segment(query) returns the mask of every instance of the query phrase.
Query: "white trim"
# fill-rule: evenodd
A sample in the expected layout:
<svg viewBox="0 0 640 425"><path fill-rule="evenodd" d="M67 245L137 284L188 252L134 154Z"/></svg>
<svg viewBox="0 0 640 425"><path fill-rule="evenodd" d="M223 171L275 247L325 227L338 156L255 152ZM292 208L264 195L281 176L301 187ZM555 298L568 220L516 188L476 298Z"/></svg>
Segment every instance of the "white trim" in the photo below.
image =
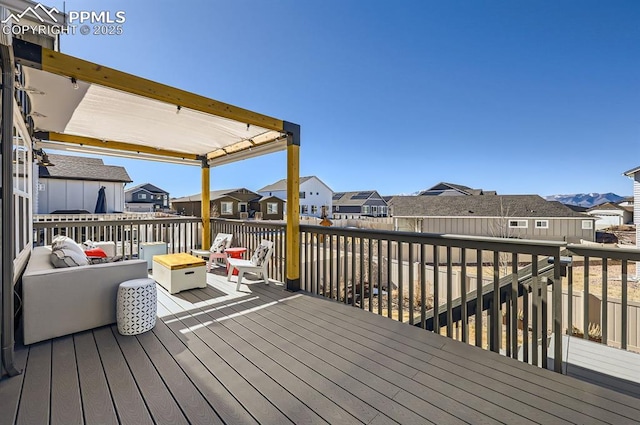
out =
<svg viewBox="0 0 640 425"><path fill-rule="evenodd" d="M516 219L508 219L508 227L511 228L528 228L528 220ZM515 225L511 224L515 223Z"/></svg>
<svg viewBox="0 0 640 425"><path fill-rule="evenodd" d="M593 230L593 221L591 220L583 220L582 223L581 229L584 230Z"/></svg>
<svg viewBox="0 0 640 425"><path fill-rule="evenodd" d="M220 202L220 214L223 215L232 215L234 214L233 209L233 202L227 201L222 201L224 202ZM230 207L229 211L226 211L224 207L226 205L230 205Z"/></svg>
<svg viewBox="0 0 640 425"><path fill-rule="evenodd" d="M549 227L549 221L545 219L537 219L539 220L535 220L534 227L537 229L548 229ZM540 225L539 227L538 223L544 223L544 225Z"/></svg>

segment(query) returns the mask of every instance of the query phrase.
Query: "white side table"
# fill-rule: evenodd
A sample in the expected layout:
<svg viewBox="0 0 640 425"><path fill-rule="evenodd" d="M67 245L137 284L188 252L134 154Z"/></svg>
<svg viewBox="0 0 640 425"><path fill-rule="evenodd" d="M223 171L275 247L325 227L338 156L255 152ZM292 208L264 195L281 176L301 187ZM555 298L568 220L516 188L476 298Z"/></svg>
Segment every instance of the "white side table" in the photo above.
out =
<svg viewBox="0 0 640 425"><path fill-rule="evenodd" d="M135 335L143 333L150 330L155 326L157 315L157 290L155 280L148 278L140 278L126 281L120 284L118 289L117 306L117 325L119 333L123 335Z"/></svg>

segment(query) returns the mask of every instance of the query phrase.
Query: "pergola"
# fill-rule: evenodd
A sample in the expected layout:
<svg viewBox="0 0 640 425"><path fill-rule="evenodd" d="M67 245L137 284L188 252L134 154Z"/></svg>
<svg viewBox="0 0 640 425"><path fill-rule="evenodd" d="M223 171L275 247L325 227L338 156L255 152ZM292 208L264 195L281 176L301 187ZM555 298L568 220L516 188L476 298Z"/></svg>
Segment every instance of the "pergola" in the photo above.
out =
<svg viewBox="0 0 640 425"><path fill-rule="evenodd" d="M200 166L202 198L201 206L203 250L210 246L210 167L283 150L287 150L287 174L286 285L289 290L299 290L299 164L300 126L292 123L231 105L67 55L26 41L13 39L14 62L22 65L23 81L22 90L28 94L29 109L37 147L79 151L100 154L115 154L136 158Z"/></svg>

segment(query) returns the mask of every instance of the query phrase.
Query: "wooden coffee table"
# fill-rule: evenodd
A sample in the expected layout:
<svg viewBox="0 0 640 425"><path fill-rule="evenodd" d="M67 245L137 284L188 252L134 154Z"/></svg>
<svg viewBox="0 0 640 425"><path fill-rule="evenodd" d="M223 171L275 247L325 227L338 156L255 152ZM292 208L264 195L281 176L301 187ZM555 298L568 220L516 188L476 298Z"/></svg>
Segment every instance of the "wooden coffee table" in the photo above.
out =
<svg viewBox="0 0 640 425"><path fill-rule="evenodd" d="M205 260L186 253L158 255L153 256L153 267L152 271L154 280L166 289L172 294L188 289L203 288L207 287L205 267L207 265Z"/></svg>

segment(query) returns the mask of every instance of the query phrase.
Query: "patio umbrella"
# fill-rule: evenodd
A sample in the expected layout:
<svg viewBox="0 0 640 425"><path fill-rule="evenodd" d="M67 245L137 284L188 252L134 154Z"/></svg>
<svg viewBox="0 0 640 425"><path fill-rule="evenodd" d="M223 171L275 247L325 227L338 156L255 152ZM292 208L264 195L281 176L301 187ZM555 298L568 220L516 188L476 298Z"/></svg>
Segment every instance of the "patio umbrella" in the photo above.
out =
<svg viewBox="0 0 640 425"><path fill-rule="evenodd" d="M101 188L99 189L97 201L95 209L95 213L100 214L102 214L106 213L107 206L106 203L105 187L101 185Z"/></svg>

